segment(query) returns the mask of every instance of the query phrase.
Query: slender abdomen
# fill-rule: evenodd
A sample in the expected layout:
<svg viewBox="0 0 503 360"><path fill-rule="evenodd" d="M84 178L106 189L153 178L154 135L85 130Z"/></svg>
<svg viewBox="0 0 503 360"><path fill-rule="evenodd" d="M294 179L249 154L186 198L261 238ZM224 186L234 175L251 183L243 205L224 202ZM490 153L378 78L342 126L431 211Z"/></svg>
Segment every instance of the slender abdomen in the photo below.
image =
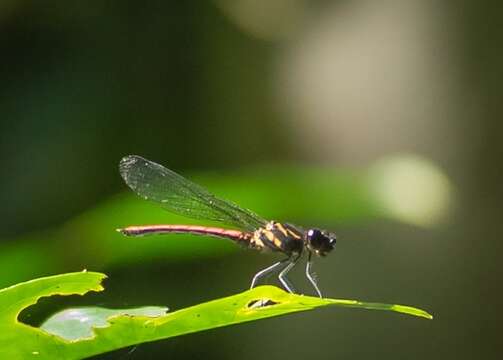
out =
<svg viewBox="0 0 503 360"><path fill-rule="evenodd" d="M252 233L243 232L238 230L192 225L173 225L170 224L166 225L156 225L134 226L130 226L116 230L127 236L140 236L158 234L185 233L213 236L230 239L236 241L236 242L247 241L252 237Z"/></svg>

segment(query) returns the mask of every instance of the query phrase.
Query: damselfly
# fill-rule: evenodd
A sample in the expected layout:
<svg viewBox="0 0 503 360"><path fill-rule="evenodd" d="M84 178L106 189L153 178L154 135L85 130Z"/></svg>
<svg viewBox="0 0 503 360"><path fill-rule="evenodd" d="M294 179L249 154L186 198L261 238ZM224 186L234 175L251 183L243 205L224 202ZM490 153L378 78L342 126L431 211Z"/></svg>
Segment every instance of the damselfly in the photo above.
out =
<svg viewBox="0 0 503 360"><path fill-rule="evenodd" d="M252 280L251 288L255 287L260 279L275 271L279 272L278 278L285 289L292 293L294 289L287 277L287 273L296 265L303 255L307 253L307 262L305 270L306 276L320 297L322 296L315 277L312 271L312 255L325 256L335 248L336 240L335 234L314 228L306 230L291 224L265 220L249 210L244 209L229 201L218 198L200 186L186 179L163 166L135 155L123 157L119 165L120 173L126 183L132 190L145 199L156 202L169 211L194 219L202 219L219 222L232 226L239 230L223 228L192 225L174 225L176 224L130 226L117 230L123 234L129 236L139 236L153 234L188 233L202 235L206 235L229 239L253 249L262 250L268 250L285 254L286 258L256 273Z"/></svg>

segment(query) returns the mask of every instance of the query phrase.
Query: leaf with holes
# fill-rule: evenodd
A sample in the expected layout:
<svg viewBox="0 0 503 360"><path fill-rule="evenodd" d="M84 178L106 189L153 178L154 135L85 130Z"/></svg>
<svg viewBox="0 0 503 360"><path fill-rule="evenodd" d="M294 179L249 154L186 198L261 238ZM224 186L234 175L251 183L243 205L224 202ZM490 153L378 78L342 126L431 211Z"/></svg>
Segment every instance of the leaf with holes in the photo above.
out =
<svg viewBox="0 0 503 360"><path fill-rule="evenodd" d="M0 291L0 359L79 359L133 345L205 330L297 312L309 310L328 305L392 311L432 319L431 315L422 310L408 306L361 302L353 300L323 299L314 297L291 294L272 286L262 286L231 296L207 302L170 313L166 313L167 309L162 307L150 307L116 310L94 307L78 308L65 310L50 317L40 328L32 327L18 321L18 316L22 310L35 303L42 297L77 294L82 295L89 291L103 291L101 283L106 275L92 272L81 272L65 274L42 278L15 285Z"/></svg>

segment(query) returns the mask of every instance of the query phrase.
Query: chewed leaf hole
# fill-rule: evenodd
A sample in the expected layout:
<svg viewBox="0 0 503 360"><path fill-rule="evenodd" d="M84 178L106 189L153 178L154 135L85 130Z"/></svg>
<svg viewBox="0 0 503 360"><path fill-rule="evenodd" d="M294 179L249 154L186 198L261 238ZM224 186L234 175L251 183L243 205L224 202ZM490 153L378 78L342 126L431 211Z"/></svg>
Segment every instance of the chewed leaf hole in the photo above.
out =
<svg viewBox="0 0 503 360"><path fill-rule="evenodd" d="M264 298L260 299L255 299L249 302L247 306L250 310L251 309L261 308L278 304L278 302L276 302L270 299Z"/></svg>
<svg viewBox="0 0 503 360"><path fill-rule="evenodd" d="M53 335L56 335L67 340L74 340L90 338L94 336L93 328L100 327L105 327L113 325L114 321L109 319L116 316L130 316L128 317L140 316L154 318L164 316L168 310L167 308L151 306L147 307L128 309L110 309L95 307L83 307L63 310L55 314L45 321L40 327L40 329Z"/></svg>
<svg viewBox="0 0 503 360"><path fill-rule="evenodd" d="M36 303L23 309L18 316L18 321L33 327L38 327L48 318L52 315L61 311L69 307L79 307L86 306L90 299L95 301L100 297L91 293L84 298L80 295L54 295L40 298Z"/></svg>

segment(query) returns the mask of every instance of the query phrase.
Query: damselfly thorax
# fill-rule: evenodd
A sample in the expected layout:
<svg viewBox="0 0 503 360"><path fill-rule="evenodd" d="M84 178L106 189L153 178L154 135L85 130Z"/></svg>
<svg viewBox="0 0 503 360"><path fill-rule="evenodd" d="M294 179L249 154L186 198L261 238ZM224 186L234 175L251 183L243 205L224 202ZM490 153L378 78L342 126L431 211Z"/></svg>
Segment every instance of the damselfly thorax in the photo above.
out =
<svg viewBox="0 0 503 360"><path fill-rule="evenodd" d="M289 224L283 224L272 221L267 223L265 227L262 227L253 232L253 235L250 240L250 247L260 250L268 250L285 253L287 255L297 255L301 253L304 247L304 233Z"/></svg>
<svg viewBox="0 0 503 360"><path fill-rule="evenodd" d="M180 225L176 224L129 226L118 230L126 236L140 236L154 234L188 233L192 234L212 236L229 239L249 248L284 253L288 257L255 274L251 285L252 289L262 277L274 271L281 269L278 277L283 286L290 292L295 292L286 275L297 263L303 254L307 253L306 276L320 297L321 293L311 270L312 264L311 258L313 253L320 256L324 256L334 249L336 242L336 235L317 229L305 230L290 224L273 221L266 221L251 211L244 209L233 203L216 197L205 189L193 183L170 170L160 165L138 156L131 155L122 159L119 166L121 174L128 186L139 195L148 200L155 201L168 210L191 218L202 219L226 223L240 230L192 225Z"/></svg>

